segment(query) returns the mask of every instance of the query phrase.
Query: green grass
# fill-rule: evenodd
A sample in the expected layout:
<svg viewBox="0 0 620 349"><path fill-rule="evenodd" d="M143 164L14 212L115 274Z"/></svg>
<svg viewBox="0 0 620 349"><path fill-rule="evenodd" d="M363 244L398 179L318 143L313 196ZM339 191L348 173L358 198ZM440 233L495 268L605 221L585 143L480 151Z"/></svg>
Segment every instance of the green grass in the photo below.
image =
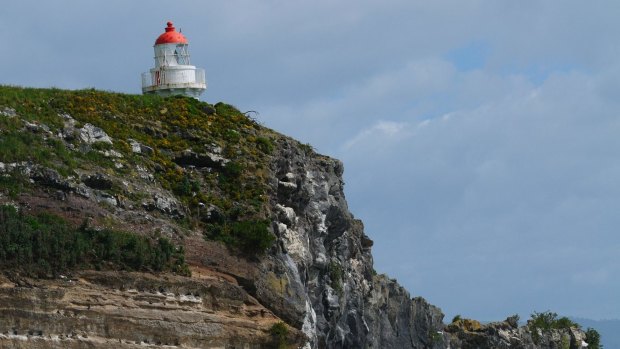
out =
<svg viewBox="0 0 620 349"><path fill-rule="evenodd" d="M256 142L258 148L263 152L267 154L271 154L274 150L274 146L270 138L264 137L258 137L255 142Z"/></svg>
<svg viewBox="0 0 620 349"><path fill-rule="evenodd" d="M264 236L257 240L268 241L261 222L269 218L269 210L267 206L269 159L274 149L274 133L244 115L232 105L221 103L213 105L191 98L181 97L164 98L152 95L133 95L100 91L90 89L73 91L56 89L42 89L0 86L0 109L7 107L15 109L17 117L0 117L0 162L30 161L54 169L64 176L73 175L77 169L97 170L121 177L131 175L132 168L115 168L115 161L134 167L138 165L154 170L155 178L163 188L171 191L192 213L187 219L190 226L205 230L208 224L201 221L198 212L200 206L212 204L221 208L226 216L228 233L237 237L224 239L232 247L246 249L243 238L254 239L255 230L247 228L235 230L232 221L248 222L259 227ZM77 127L89 123L101 128L114 140L112 145L96 144L87 149L80 149L77 140L69 142L24 130L24 120L48 126L54 136L63 130L66 114L77 120ZM231 161L225 166L214 168L210 171L187 171L172 162L173 153L189 149L197 153L209 151L204 145L221 147L223 156ZM24 190L19 181L0 180L0 188L13 195ZM130 138L154 149L152 154L133 154L129 145ZM112 149L124 155L121 160L108 159L100 151Z"/></svg>
<svg viewBox="0 0 620 349"><path fill-rule="evenodd" d="M68 173L77 165L74 156L70 153L62 142L54 139L49 139L45 140L35 134L19 131L7 130L0 135L0 161L7 163L26 161L30 161Z"/></svg>

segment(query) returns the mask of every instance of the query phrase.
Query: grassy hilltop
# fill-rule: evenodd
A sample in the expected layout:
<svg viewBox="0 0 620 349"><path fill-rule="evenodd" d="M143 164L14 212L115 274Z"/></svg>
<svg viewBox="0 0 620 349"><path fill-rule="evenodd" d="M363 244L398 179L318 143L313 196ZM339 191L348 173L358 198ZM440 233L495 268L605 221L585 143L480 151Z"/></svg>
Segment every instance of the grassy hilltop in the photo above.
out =
<svg viewBox="0 0 620 349"><path fill-rule="evenodd" d="M63 179L80 178L85 173L99 173L110 179L109 184L100 189L106 194L139 205L145 194L139 191L125 191L117 179L139 178L136 169L144 169L153 176L152 180L163 189L172 193L186 211L174 217L179 225L191 229L203 229L206 238L223 241L230 247L251 255L262 252L271 245L275 237L268 231L267 178L268 158L273 150L274 132L261 126L232 106L224 103L210 104L186 97L165 98L149 95L134 95L88 90L71 91L56 89L40 89L0 86L0 160L4 165L5 173L0 178L0 190L4 195L4 201L35 193L44 181L32 181L15 164L32 163L51 171ZM89 144L80 139L79 131L89 124L101 128L111 140ZM8 211L3 216L5 225L18 219ZM127 238L119 238L119 244L134 245L144 242L126 242ZM208 207L215 208L208 219L204 216ZM39 224L40 218L23 227ZM32 263L50 263L31 259ZM75 236L85 237L84 232Z"/></svg>

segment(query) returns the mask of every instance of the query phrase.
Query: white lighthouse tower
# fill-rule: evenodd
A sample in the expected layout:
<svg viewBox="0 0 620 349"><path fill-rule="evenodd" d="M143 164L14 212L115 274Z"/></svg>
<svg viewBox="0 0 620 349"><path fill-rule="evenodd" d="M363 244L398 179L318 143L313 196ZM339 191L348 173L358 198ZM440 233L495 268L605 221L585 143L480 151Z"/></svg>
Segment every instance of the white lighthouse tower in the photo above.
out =
<svg viewBox="0 0 620 349"><path fill-rule="evenodd" d="M207 88L204 69L197 68L190 63L190 57L188 49L188 41L182 33L176 31L172 22L167 22L167 26L164 33L159 36L155 42L154 48L155 58L155 67L142 74L142 90L144 94L157 94L163 96L184 95L196 98Z"/></svg>

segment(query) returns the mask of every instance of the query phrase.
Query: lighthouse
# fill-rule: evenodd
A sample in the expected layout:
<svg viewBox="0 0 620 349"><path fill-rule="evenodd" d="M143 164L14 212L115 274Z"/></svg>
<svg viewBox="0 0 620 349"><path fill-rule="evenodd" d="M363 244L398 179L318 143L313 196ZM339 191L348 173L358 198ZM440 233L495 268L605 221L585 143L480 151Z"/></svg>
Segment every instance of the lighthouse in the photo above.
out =
<svg viewBox="0 0 620 349"><path fill-rule="evenodd" d="M143 94L157 94L162 96L183 95L196 98L206 89L206 81L204 69L197 68L190 63L190 57L188 49L188 40L181 32L177 32L172 22L167 22L167 26L164 33L157 38L154 45L155 63L155 67L151 68L149 72L142 73L142 90Z"/></svg>

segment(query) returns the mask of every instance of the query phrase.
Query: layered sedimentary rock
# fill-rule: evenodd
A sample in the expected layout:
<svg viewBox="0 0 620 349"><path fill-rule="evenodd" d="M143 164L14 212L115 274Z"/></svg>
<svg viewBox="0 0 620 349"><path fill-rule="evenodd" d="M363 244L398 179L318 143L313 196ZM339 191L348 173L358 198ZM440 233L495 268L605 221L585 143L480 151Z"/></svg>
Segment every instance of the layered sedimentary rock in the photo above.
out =
<svg viewBox="0 0 620 349"><path fill-rule="evenodd" d="M217 348L260 348L270 341L264 332L278 320L272 313L232 282L212 273L196 270L193 278L170 275L154 275L141 273L85 271L51 280L38 280L12 275L2 278L0 288L0 342L3 348L129 348L146 347Z"/></svg>

